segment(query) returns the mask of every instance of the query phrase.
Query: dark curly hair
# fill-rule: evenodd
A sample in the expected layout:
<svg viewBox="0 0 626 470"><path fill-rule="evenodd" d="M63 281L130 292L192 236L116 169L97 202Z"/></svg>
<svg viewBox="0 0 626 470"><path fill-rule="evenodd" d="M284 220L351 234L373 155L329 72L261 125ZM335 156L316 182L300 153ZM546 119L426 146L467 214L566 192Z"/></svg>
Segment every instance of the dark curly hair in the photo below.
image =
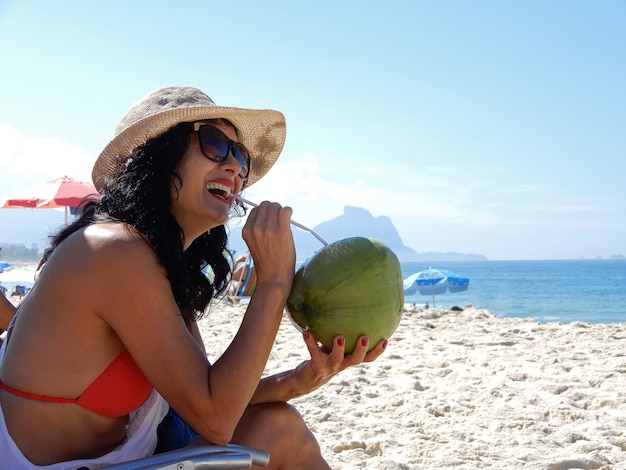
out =
<svg viewBox="0 0 626 470"><path fill-rule="evenodd" d="M116 221L128 224L146 237L167 273L174 297L186 323L203 317L211 300L225 291L231 275L231 267L225 256L227 248L226 228L222 224L199 237L183 252L184 232L170 211L171 189L181 190L183 183L177 171L177 167L188 147L193 123L180 123L159 136L138 147L127 161L121 175L113 182L106 183L99 202L91 201L85 203L80 217L53 237L50 252L70 235L83 227L99 222ZM237 215L242 216L245 210L242 204L236 201L232 211Z"/></svg>

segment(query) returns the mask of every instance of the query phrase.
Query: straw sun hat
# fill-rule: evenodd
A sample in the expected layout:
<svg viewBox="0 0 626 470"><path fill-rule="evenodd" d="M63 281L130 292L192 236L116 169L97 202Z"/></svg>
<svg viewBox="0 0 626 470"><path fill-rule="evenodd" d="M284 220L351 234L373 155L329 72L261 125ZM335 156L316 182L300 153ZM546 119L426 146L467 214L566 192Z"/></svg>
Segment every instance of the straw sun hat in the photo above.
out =
<svg viewBox="0 0 626 470"><path fill-rule="evenodd" d="M178 123L220 118L227 119L237 128L239 140L251 153L250 174L246 187L249 187L266 174L276 161L283 147L286 134L286 126L283 114L272 110L257 110L217 106L208 96L198 89L190 87L169 87L156 90L134 104L122 119L116 129L114 137L100 154L93 167L92 176L95 187L100 191L107 180L117 178L134 149L152 138L159 136Z"/></svg>

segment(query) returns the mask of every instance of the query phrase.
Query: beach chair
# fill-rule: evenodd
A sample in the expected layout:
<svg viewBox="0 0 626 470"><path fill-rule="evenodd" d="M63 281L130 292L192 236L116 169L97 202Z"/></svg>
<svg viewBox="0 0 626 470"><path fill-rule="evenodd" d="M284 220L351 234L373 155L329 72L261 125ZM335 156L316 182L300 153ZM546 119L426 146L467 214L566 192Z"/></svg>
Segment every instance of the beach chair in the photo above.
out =
<svg viewBox="0 0 626 470"><path fill-rule="evenodd" d="M103 468L110 470L202 470L215 469L219 470L232 469L244 469L249 468L253 465L264 467L269 463L269 456L267 452L243 446L229 444L225 446L207 445L203 446L196 446L163 453L142 459L115 465Z"/></svg>
<svg viewBox="0 0 626 470"><path fill-rule="evenodd" d="M243 298L250 297L255 290L257 279L256 271L254 267L254 263L250 253L248 253L234 261L233 274L230 284L227 291L227 298L230 303L238 303Z"/></svg>
<svg viewBox="0 0 626 470"><path fill-rule="evenodd" d="M13 290L11 294L11 296L16 296L21 298L25 296L27 292L26 287L27 286L16 285Z"/></svg>

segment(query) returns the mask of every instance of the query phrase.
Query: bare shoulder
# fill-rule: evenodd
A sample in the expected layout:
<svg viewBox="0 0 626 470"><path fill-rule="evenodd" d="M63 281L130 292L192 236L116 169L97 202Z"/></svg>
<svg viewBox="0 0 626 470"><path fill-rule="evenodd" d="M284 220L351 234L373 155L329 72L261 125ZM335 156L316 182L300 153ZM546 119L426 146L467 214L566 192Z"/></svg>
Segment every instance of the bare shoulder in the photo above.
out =
<svg viewBox="0 0 626 470"><path fill-rule="evenodd" d="M75 284L85 291L85 300L98 316L120 333L130 325L141 330L141 318L166 315L178 318L180 314L173 296L167 274L150 244L145 237L129 226L119 223L102 223L89 226L72 234L57 247L49 261L51 269L65 276L70 270ZM75 292L74 297L83 297L82 292Z"/></svg>
<svg viewBox="0 0 626 470"><path fill-rule="evenodd" d="M98 270L104 270L108 267L119 267L119 262L123 265L142 263L156 263L156 255L145 238L130 226L120 223L101 223L89 226L72 234L67 238L56 248L50 261L71 264L73 269L89 269L96 265Z"/></svg>
<svg viewBox="0 0 626 470"><path fill-rule="evenodd" d="M83 234L85 244L95 254L99 254L103 256L123 256L129 254L133 254L139 256L143 255L154 254L148 242L144 236L139 233L133 228L125 224L119 223L101 223L86 227Z"/></svg>
<svg viewBox="0 0 626 470"><path fill-rule="evenodd" d="M147 240L140 234L129 226L119 223L102 223L89 226L72 234L57 247L46 264L43 274L54 275L56 279L62 278L91 291L92 295L98 296L102 294L102 301L109 300L112 293L125 294L131 288L135 289L139 282L143 285L152 285L156 290L167 283L165 271Z"/></svg>

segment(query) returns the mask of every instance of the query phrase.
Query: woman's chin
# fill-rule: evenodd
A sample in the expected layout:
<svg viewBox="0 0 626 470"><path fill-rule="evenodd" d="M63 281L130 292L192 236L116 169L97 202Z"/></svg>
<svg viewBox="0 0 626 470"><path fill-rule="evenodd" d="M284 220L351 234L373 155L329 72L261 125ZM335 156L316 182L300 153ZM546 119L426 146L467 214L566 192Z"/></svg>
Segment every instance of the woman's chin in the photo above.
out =
<svg viewBox="0 0 626 470"><path fill-rule="evenodd" d="M207 219L210 220L210 224L211 228L221 225L223 225L227 223L229 219L229 212L227 211L221 212L223 211L212 211L212 213L208 215Z"/></svg>

